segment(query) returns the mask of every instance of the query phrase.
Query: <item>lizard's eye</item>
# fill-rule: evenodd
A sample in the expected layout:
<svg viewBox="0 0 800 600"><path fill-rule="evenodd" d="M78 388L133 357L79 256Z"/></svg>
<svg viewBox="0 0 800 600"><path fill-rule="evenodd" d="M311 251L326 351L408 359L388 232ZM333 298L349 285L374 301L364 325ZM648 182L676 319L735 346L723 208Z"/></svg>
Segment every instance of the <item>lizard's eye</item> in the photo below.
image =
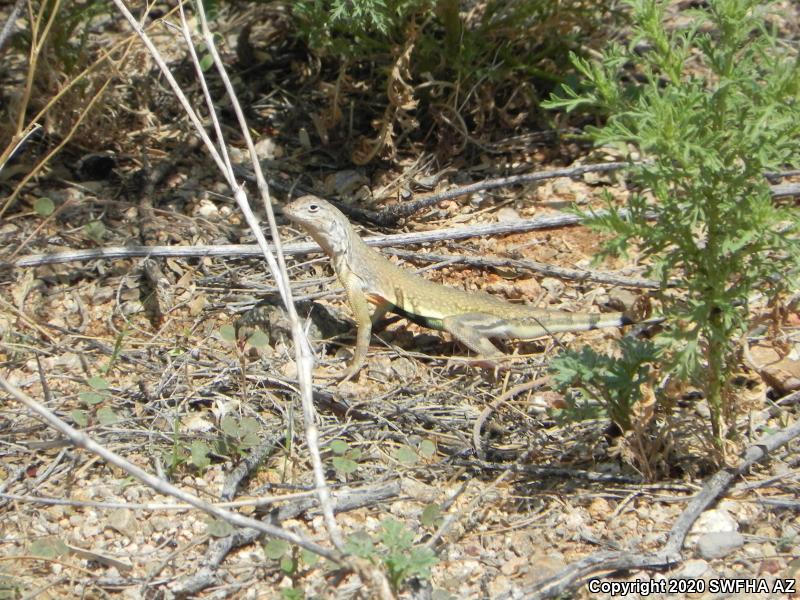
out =
<svg viewBox="0 0 800 600"><path fill-rule="evenodd" d="M311 204L308 206L308 210L310 213L314 213L318 211L319 209L319 205L315 204Z"/></svg>

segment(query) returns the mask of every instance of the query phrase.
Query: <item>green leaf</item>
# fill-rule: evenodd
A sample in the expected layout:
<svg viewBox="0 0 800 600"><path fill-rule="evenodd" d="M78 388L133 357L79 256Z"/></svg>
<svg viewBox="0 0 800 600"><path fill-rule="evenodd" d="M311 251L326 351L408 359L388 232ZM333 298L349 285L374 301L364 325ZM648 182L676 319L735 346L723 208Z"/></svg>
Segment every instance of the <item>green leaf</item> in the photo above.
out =
<svg viewBox="0 0 800 600"><path fill-rule="evenodd" d="M264 555L273 560L281 559L290 549L288 542L280 539L272 538L263 543Z"/></svg>
<svg viewBox="0 0 800 600"><path fill-rule="evenodd" d="M65 556L70 550L62 539L54 536L48 536L32 541L28 547L29 554L47 559L55 559L61 556Z"/></svg>
<svg viewBox="0 0 800 600"><path fill-rule="evenodd" d="M88 414L86 411L80 410L70 410L70 416L73 421L77 426L82 428L87 426L89 421Z"/></svg>
<svg viewBox="0 0 800 600"><path fill-rule="evenodd" d="M224 434L234 438L238 437L240 432L239 421L234 417L230 415L226 415L220 422L220 427Z"/></svg>
<svg viewBox="0 0 800 600"><path fill-rule="evenodd" d="M414 449L408 446L400 446L395 453L395 459L399 462L405 465L410 466L416 464L418 460L418 456Z"/></svg>
<svg viewBox="0 0 800 600"><path fill-rule="evenodd" d="M436 447L433 441L427 439L423 439L420 444L419 449L420 454L426 459L431 459L436 453Z"/></svg>
<svg viewBox="0 0 800 600"><path fill-rule="evenodd" d="M114 410L109 407L103 407L97 410L96 415L99 423L103 425L111 425L121 422L122 418L118 416Z"/></svg>
<svg viewBox="0 0 800 600"><path fill-rule="evenodd" d="M358 464L352 459L340 456L336 456L332 458L332 463L337 472L343 475L353 474L358 468Z"/></svg>
<svg viewBox="0 0 800 600"><path fill-rule="evenodd" d="M414 534L402 523L392 518L386 518L381 525L381 531L379 536L381 540L391 551L406 550L412 547Z"/></svg>
<svg viewBox="0 0 800 600"><path fill-rule="evenodd" d="M91 239L97 243L101 244L106 233L106 229L103 223L99 221L92 221L84 225L84 233Z"/></svg>
<svg viewBox="0 0 800 600"><path fill-rule="evenodd" d="M209 518L206 522L206 533L213 537L219 538L226 537L233 534L235 532L235 528L225 520Z"/></svg>
<svg viewBox="0 0 800 600"><path fill-rule="evenodd" d="M258 434L250 432L239 438L239 444L242 449L247 449L252 448L258 445L260 441Z"/></svg>
<svg viewBox="0 0 800 600"><path fill-rule="evenodd" d="M280 560L280 567L283 572L287 574L291 574L296 571L297 565L294 559L290 555L286 554Z"/></svg>
<svg viewBox="0 0 800 600"><path fill-rule="evenodd" d="M349 449L349 445L344 441L339 439L335 439L330 442L329 446L332 452L336 454L342 455L346 453Z"/></svg>
<svg viewBox="0 0 800 600"><path fill-rule="evenodd" d="M427 580L430 576L430 568L438 563L438 558L434 552L430 549L425 547L417 547L412 550L408 564L407 573L407 577L416 576Z"/></svg>
<svg viewBox="0 0 800 600"><path fill-rule="evenodd" d="M442 512L439 504L433 503L427 505L421 514L420 521L425 527L436 527L442 522Z"/></svg>
<svg viewBox="0 0 800 600"><path fill-rule="evenodd" d="M96 390L107 390L109 387L109 385L105 378L97 376L94 376L87 379L87 384L91 387Z"/></svg>
<svg viewBox="0 0 800 600"><path fill-rule="evenodd" d="M210 466L211 462L209 454L211 450L207 443L201 440L193 440L190 449L191 453L191 464L197 469L202 470Z"/></svg>
<svg viewBox="0 0 800 600"><path fill-rule="evenodd" d="M55 206L53 202L50 198L46 197L40 197L35 200L33 207L35 212L42 217L47 217L51 215L55 210Z"/></svg>
<svg viewBox="0 0 800 600"><path fill-rule="evenodd" d="M233 324L226 324L221 326L219 330L219 334L222 340L231 343L236 342L236 332L235 328Z"/></svg>
<svg viewBox="0 0 800 600"><path fill-rule="evenodd" d="M345 543L345 550L349 553L353 554L361 558L371 558L375 553L375 547L372 539L367 532L362 530L349 535Z"/></svg>
<svg viewBox="0 0 800 600"><path fill-rule="evenodd" d="M96 392L80 392L78 395L79 399L85 404L90 405L95 405L100 403L104 401L107 397L106 395Z"/></svg>
<svg viewBox="0 0 800 600"><path fill-rule="evenodd" d="M213 66L214 62L213 56L209 53L203 56L200 60L200 67L203 72L207 71Z"/></svg>
<svg viewBox="0 0 800 600"><path fill-rule="evenodd" d="M247 338L247 344L254 348L261 348L269 346L270 340L269 336L258 328Z"/></svg>
<svg viewBox="0 0 800 600"><path fill-rule="evenodd" d="M301 600L305 597L303 591L300 589L292 587L284 587L280 589L281 599L284 600Z"/></svg>
<svg viewBox="0 0 800 600"><path fill-rule="evenodd" d="M312 567L318 563L320 558L318 555L304 548L300 550L300 558L305 566Z"/></svg>
<svg viewBox="0 0 800 600"><path fill-rule="evenodd" d="M239 421L239 426L241 431L241 435L245 435L251 433L257 433L261 431L261 426L257 418L251 417L244 417Z"/></svg>

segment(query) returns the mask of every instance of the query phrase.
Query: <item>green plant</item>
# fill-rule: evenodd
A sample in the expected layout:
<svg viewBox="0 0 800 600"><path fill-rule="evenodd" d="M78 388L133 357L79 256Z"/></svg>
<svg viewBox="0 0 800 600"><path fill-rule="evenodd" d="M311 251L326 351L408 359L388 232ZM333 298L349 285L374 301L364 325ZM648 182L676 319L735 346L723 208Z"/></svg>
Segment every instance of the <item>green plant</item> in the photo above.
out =
<svg viewBox="0 0 800 600"><path fill-rule="evenodd" d="M399 590L402 582L411 577L430 578L430 568L437 563L438 559L433 551L426 547L414 546L414 535L405 525L393 519L389 518L383 521L377 537L378 545L369 534L363 531L355 533L349 537L345 545L346 551L376 563L382 563L386 570L389 581L395 591Z"/></svg>
<svg viewBox="0 0 800 600"><path fill-rule="evenodd" d="M424 13L430 10L434 3L430 0L299 0L291 7L299 25L301 32L313 48L331 55L345 56L349 58L364 58L376 52L387 52L389 44L399 40L407 23L418 13Z"/></svg>
<svg viewBox="0 0 800 600"><path fill-rule="evenodd" d="M201 472L210 466L211 462L211 456L212 449L205 441L197 439L199 440L193 440L190 446L190 455L189 459L192 465Z"/></svg>
<svg viewBox="0 0 800 600"><path fill-rule="evenodd" d="M331 450L334 454L332 461L333 466L339 474L345 476L354 473L358 467L358 461L362 454L360 449L356 448L352 448L343 440L336 439L331 441L330 446Z"/></svg>
<svg viewBox="0 0 800 600"><path fill-rule="evenodd" d="M6 48L4 63L10 66L0 72L0 88L15 89L14 101L0 100L0 139L9 140L0 150L0 171L29 147L40 153L32 167L26 167L22 176L0 206L0 217L13 205L23 189L57 153L73 139L77 139L81 147L96 147L107 143L108 132L117 129L99 124L119 125L118 106L102 102L107 92L118 95L110 85L120 72L125 72L125 57L132 47L126 39L111 44L105 30L116 27L115 9L109 0L42 0L38 2L26 2L20 29L11 28L11 49ZM37 132L47 131L47 135L35 142ZM25 73L19 72L17 65L24 65Z"/></svg>
<svg viewBox="0 0 800 600"><path fill-rule="evenodd" d="M231 415L227 415L220 420L220 430L222 435L218 437L215 443L215 449L218 454L235 458L246 455L249 449L257 445L259 442L258 432L260 431L260 425L257 419L250 417L244 417L238 418Z"/></svg>
<svg viewBox="0 0 800 600"><path fill-rule="evenodd" d="M599 353L588 347L577 350L565 350L549 364L556 386L562 390L569 388L578 392L566 396L567 405L563 410L563 415L570 420L605 417L612 419L623 430L631 429L631 412L634 405L642 399L642 385L648 382L657 353L653 342L624 337L620 342L620 357L615 357Z"/></svg>
<svg viewBox="0 0 800 600"><path fill-rule="evenodd" d="M252 417L239 417L232 415L226 415L220 420L217 436L210 440L200 439L192 439L191 444L187 447L180 429L181 419L175 417L172 435L172 444L168 459L168 474L173 475L181 465L188 465L201 472L210 466L213 457L227 457L235 462L248 453L250 449L259 443L258 433L261 428L258 420Z"/></svg>
<svg viewBox="0 0 800 600"><path fill-rule="evenodd" d="M104 225L101 221L93 220L84 225L84 233L98 245L102 245L105 236L107 231Z"/></svg>
<svg viewBox="0 0 800 600"><path fill-rule="evenodd" d="M328 129L347 124L347 134L359 133L351 159L360 165L393 148L396 136L429 135L429 127L447 129L438 135L449 143L439 148L443 152L461 152L468 138L495 137L497 127L515 128L538 120L540 95L571 74L567 51L581 52L604 41L609 25L622 20L616 4L594 0L539 0L535 2L488 0L465 12L459 0L297 0L291 10L299 34L319 57L336 60L336 82L330 86L329 105L320 121ZM373 90L383 90L383 94L363 96L359 82L366 80ZM365 110L344 109L351 103L359 103ZM463 143L452 143L453 135ZM354 118L344 119L346 111Z"/></svg>
<svg viewBox="0 0 800 600"><path fill-rule="evenodd" d="M301 564L307 567L312 567L318 563L320 557L307 550L291 546L285 541L277 539L267 539L262 544L262 548L267 559L278 562L278 566L283 573L294 580L297 575ZM281 597L285 600L295 600L305 597L301 588L295 586L297 582L293 581L292 587L282 587L280 591Z"/></svg>
<svg viewBox="0 0 800 600"><path fill-rule="evenodd" d="M609 213L591 220L594 226L616 234L606 248L608 252L623 252L634 240L652 261L652 270L661 280L668 325L656 341L664 361L674 375L690 379L703 390L710 407L712 432L718 448L735 412L730 391L730 375L737 362L738 338L747 331L750 295L756 291L775 302L782 291L796 285L800 252L797 235L797 214L774 203L764 173L800 164L800 70L797 56L779 43L766 18L767 3L750 0L718 0L686 13L691 22L669 30L665 24L665 1L630 0L634 33L628 46L611 45L597 63L573 57L573 62L586 81L580 91L569 87L547 104L547 108L593 108L607 115L606 124L586 132L597 145L613 145L639 154L642 160L630 169L639 190L628 197L625 213L608 200ZM667 293L667 281L677 279L684 294ZM640 83L630 83L631 64Z"/></svg>
<svg viewBox="0 0 800 600"><path fill-rule="evenodd" d="M44 218L50 216L55 210L55 206L52 200L47 197L43 196L36 199L33 206L35 212L40 216Z"/></svg>
<svg viewBox="0 0 800 600"><path fill-rule="evenodd" d="M436 452L436 447L433 441L427 439L423 439L416 448L409 445L401 445L394 451L393 456L397 461L406 466L412 466L419 462L420 458L427 460L431 460L434 456Z"/></svg>
<svg viewBox="0 0 800 600"><path fill-rule="evenodd" d="M86 405L87 410L82 410L76 409L71 411L70 415L74 422L81 427L85 427L89 424L90 416L93 416L100 425L110 425L119 422L121 419L110 406L99 406L111 398L111 393L107 381L101 377L95 376L87 379L87 383L91 390L78 393L78 397L81 402Z"/></svg>
<svg viewBox="0 0 800 600"><path fill-rule="evenodd" d="M42 4L44 21L52 19L52 26L49 30L43 54L51 61L56 63L57 69L67 75L73 75L88 59L88 42L92 27L97 18L103 16L113 16L112 4L106 0L81 0L66 2L59 0L44 0ZM27 49L31 43L31 35L27 29L20 32L17 44Z"/></svg>

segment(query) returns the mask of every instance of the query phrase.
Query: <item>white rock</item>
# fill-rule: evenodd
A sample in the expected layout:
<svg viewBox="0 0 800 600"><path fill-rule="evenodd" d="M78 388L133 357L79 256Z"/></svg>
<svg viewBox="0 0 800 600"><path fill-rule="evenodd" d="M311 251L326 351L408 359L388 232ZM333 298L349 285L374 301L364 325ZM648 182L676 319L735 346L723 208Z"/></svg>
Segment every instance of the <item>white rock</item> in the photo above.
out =
<svg viewBox="0 0 800 600"><path fill-rule="evenodd" d="M744 539L742 535L735 531L733 532L713 532L702 535L698 538L697 543L698 552L703 558L708 559L722 558L740 547L744 544Z"/></svg>
<svg viewBox="0 0 800 600"><path fill-rule="evenodd" d="M195 216L199 216L209 220L218 218L219 213L219 209L214 203L207 199L201 199L198 205L193 212Z"/></svg>
<svg viewBox="0 0 800 600"><path fill-rule="evenodd" d="M504 207L497 210L496 217L498 222L515 222L520 220L520 215L514 208L510 207Z"/></svg>
<svg viewBox="0 0 800 600"><path fill-rule="evenodd" d="M674 579L680 578L691 579L696 579L702 577L709 569L709 565L707 561L699 559L687 560L683 565L673 576Z"/></svg>
<svg viewBox="0 0 800 600"><path fill-rule="evenodd" d="M697 543L699 537L703 534L720 532L725 533L738 532L738 524L734 518L726 511L721 509L713 509L705 512L699 517L691 529L687 538L686 545L693 548Z"/></svg>

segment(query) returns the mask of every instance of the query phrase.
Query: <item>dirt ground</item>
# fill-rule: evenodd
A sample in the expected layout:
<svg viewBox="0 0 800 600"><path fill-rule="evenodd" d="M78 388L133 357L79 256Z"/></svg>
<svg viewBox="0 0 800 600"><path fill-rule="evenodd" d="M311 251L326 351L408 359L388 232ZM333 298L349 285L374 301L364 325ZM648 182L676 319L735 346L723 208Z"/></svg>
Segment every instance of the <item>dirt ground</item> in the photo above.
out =
<svg viewBox="0 0 800 600"><path fill-rule="evenodd" d="M293 344L281 309L268 307L269 323L249 342L231 339L231 328L276 287L263 259L234 248L225 256L88 257L61 262L36 257L72 251L131 247L253 244L253 239L223 179L188 127L177 122L179 111L145 51L136 48L128 58L129 73L87 122L88 129L17 195L0 222L0 376L106 449L209 503L219 504L329 548L332 542L314 494L314 479L297 386ZM569 334L504 347L514 356L509 370L497 373L468 364L467 351L448 336L398 319L373 336L367 366L356 380L336 385L354 346L351 313L326 257L303 251L286 258L297 298L328 321L311 327L316 422L325 478L333 494L338 526L350 549L360 547L396 587L400 598L531 598L540 584L590 555L642 556L662 550L682 513L720 467L709 453L708 410L694 388L674 389L670 411L650 408L642 430L622 433L603 417L571 422L563 419L564 394L548 382L519 394L505 392L548 375L548 362L564 347L609 351L631 329ZM0 598L377 598L377 587L326 559L222 523L155 489L69 440L4 391L0 410ZM605 569L574 581L565 598L800 598L800 457L796 438L741 474L703 511L675 559L660 568ZM309 100L328 93L325 78L297 77L304 87L275 94L251 87L244 97L277 207L293 186L374 210L474 181L615 159L568 140L505 138L505 145L442 161L401 149L389 160L358 169L321 138L314 119L323 111ZM647 297L658 311L651 288L597 282L596 275L646 279L646 260L639 255L595 261L603 239L587 227L573 226L411 245L394 249L474 258L489 257L535 261L588 275L563 279L516 267L481 268L453 260L409 260L384 251L392 260L437 282L554 309L600 313ZM561 215L570 206L602 208L602 190L621 201L630 190L620 175L591 173L488 191L437 203L385 228L359 223L362 235L424 232ZM797 424L798 345L778 347L759 334L738 374L739 437L727 451L730 470L757 440ZM33 150L0 179L1 192L8 195L38 157ZM289 247L308 238L278 216L282 240ZM16 86L21 66L8 61L1 85ZM100 33L115 41L128 34L123 22ZM172 59L183 81L191 74L186 62ZM772 309L756 297L751 310L766 315ZM231 158L248 169L238 140ZM43 214L39 199L51 199L55 212ZM175 52L162 28L155 38ZM113 156L109 169L91 154ZM258 205L254 184L246 183L252 204ZM797 328L797 314L785 326Z"/></svg>

